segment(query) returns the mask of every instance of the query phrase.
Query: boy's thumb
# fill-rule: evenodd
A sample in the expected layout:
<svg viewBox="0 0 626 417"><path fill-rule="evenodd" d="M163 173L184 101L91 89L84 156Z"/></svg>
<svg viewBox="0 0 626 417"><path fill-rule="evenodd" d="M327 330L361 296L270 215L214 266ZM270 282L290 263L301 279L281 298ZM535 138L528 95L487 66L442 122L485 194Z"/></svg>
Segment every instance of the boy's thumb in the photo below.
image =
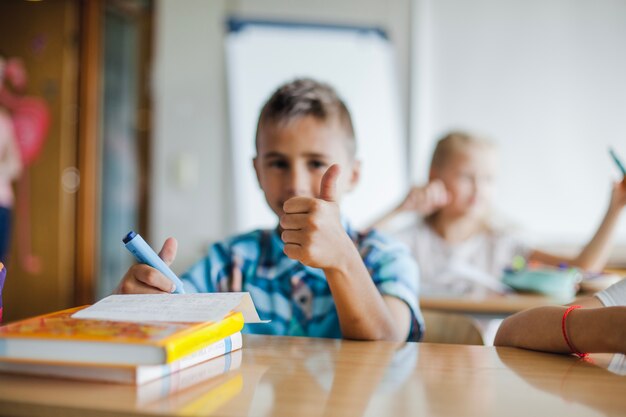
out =
<svg viewBox="0 0 626 417"><path fill-rule="evenodd" d="M340 174L340 166L337 164L333 164L327 170L322 178L321 182L320 193L319 198L331 202L336 202L336 183L338 178Z"/></svg>
<svg viewBox="0 0 626 417"><path fill-rule="evenodd" d="M177 250L177 240L171 237L166 239L160 252L159 253L159 257L169 266L174 260L176 256Z"/></svg>

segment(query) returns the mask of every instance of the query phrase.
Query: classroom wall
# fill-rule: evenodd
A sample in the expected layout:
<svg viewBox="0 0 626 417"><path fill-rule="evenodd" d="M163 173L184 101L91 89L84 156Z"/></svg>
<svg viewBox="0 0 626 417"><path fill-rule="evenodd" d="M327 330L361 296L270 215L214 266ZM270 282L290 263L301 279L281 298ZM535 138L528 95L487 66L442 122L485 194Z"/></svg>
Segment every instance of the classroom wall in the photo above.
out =
<svg viewBox="0 0 626 417"><path fill-rule="evenodd" d="M210 243L233 232L231 180L226 164L229 160L227 100L223 41L225 22L228 17L305 21L383 27L395 44L402 97L403 120L408 120L409 82L410 0L400 0L388 3L371 0L328 0L312 2L281 0L210 1L200 0L186 0L183 5L177 2L162 0L157 2L155 31L154 108L153 166L151 192L152 215L150 221L150 243L157 248L167 236L174 235L180 240L179 255L174 267L177 272L183 271L203 254Z"/></svg>
<svg viewBox="0 0 626 417"><path fill-rule="evenodd" d="M233 230L228 154L228 122L223 38L225 18L234 15L245 18L308 20L318 22L386 27L397 48L403 115L409 129L411 178L423 181L434 140L449 128L468 128L487 134L500 145L502 159L497 208L511 222L526 232L531 241L548 249L569 252L581 245L596 227L608 201L609 182L617 173L607 155L606 145L610 143L626 158L626 125L622 124L626 108L626 54L622 53L626 38L626 3L620 0L529 0L401 0L389 2L348 0L311 2L280 0L207 1L188 0L183 3L159 0L156 8L154 94L154 147L151 197L150 242L157 247L168 235L176 235L181 244L174 269L181 272L202 255L209 243L227 235ZM626 220L621 221L614 259L626 263Z"/></svg>
<svg viewBox="0 0 626 417"><path fill-rule="evenodd" d="M413 56L415 72L411 118L415 122L411 133L413 176L418 181L424 180L434 140L451 127L473 129L491 136L499 145L501 156L501 173L496 207L528 234L535 244L552 249L569 251L585 242L597 226L608 203L610 182L618 177L616 168L608 156L607 148L610 144L626 159L626 53L626 3L622 0L528 0L416 0L412 15L415 26ZM614 259L626 264L626 216L623 216L618 233L619 246L614 250Z"/></svg>
<svg viewBox="0 0 626 417"><path fill-rule="evenodd" d="M222 18L224 1L187 0L182 8L179 2L165 1L156 2L155 21L153 96L153 158L150 196L151 212L149 241L157 249L166 237L175 236L180 242L178 261L172 267L177 271L182 271L201 254L208 242L222 236L225 231L224 222L226 210L227 169L222 162L226 160L227 120L225 100L225 82L222 47Z"/></svg>

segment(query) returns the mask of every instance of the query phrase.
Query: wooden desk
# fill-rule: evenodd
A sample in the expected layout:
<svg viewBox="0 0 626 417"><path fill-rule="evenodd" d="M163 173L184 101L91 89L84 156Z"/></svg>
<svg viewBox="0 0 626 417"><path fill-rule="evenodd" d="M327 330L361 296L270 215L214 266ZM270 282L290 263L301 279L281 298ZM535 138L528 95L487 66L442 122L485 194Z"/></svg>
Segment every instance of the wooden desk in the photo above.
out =
<svg viewBox="0 0 626 417"><path fill-rule="evenodd" d="M489 346L493 345L497 331L503 319L510 315L530 308L542 306L566 304L574 300L556 299L541 295L529 294L512 294L500 295L494 294L489 296L475 297L471 296L433 297L420 297L420 308L425 312L431 311L443 313L453 313L466 315L470 318L481 335L484 344Z"/></svg>
<svg viewBox="0 0 626 417"><path fill-rule="evenodd" d="M614 266L612 267L606 268L605 267L604 272L618 275L622 277L626 277L626 266Z"/></svg>
<svg viewBox="0 0 626 417"><path fill-rule="evenodd" d="M599 366L579 361L573 357L545 354L508 348L427 344L400 344L380 342L357 342L316 339L246 336L240 369L195 384L171 395L149 396L133 387L8 375L0 375L0 416L62 416L73 417L206 415L219 416L330 416L523 416L546 415L574 417L624 413L626 409L626 377L607 372L608 357L595 358Z"/></svg>
<svg viewBox="0 0 626 417"><path fill-rule="evenodd" d="M485 297L420 297L420 307L425 310L430 310L470 314L479 314L504 317L529 308L550 305L562 305L570 302L573 300L562 300L550 298L542 295L522 294L510 294L506 295L493 295Z"/></svg>
<svg viewBox="0 0 626 417"><path fill-rule="evenodd" d="M484 296L450 296L440 297L424 296L420 297L420 305L422 309L444 312L449 312L474 315L481 315L494 316L502 318L529 308L554 305L563 305L575 301L575 299L558 299L549 297L544 295L513 293L504 295L493 294ZM591 297L597 291L583 290L577 294L576 299ZM626 270L611 269L604 272L626 277Z"/></svg>

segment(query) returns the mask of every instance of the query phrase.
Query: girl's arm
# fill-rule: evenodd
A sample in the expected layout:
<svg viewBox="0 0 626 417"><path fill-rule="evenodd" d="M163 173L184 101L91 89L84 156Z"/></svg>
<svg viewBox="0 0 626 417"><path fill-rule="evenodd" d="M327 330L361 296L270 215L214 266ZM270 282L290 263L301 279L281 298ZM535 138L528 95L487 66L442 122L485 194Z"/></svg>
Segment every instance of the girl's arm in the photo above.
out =
<svg viewBox="0 0 626 417"><path fill-rule="evenodd" d="M606 213L599 227L593 237L579 254L577 257L573 258L560 257L544 252L536 250L531 253L529 257L529 261L535 261L550 265L557 265L564 263L586 270L600 271L604 268L610 254L614 232L616 227L622 210L626 204L626 176L623 181L614 184L611 199Z"/></svg>
<svg viewBox="0 0 626 417"><path fill-rule="evenodd" d="M588 353L626 353L626 307L602 307L600 302L593 297L580 304L587 308L571 310L566 321L567 335L573 346L581 352ZM499 329L494 342L495 346L508 346L534 350L558 353L572 353L566 342L562 330L562 319L567 307L558 307L540 307L524 311L511 316L504 321Z"/></svg>
<svg viewBox="0 0 626 417"><path fill-rule="evenodd" d="M368 229L381 229L388 225L392 220L402 213L413 212L417 213L422 216L427 216L449 203L449 197L446 188L441 180L434 180L423 186L412 186L402 202L397 206L372 223Z"/></svg>

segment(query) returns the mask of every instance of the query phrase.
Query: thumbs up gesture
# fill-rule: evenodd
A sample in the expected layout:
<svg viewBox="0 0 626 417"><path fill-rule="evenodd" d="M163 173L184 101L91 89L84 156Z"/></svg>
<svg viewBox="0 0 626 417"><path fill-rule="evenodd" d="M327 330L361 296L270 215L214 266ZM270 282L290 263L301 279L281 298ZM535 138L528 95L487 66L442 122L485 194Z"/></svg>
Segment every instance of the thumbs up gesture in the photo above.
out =
<svg viewBox="0 0 626 417"><path fill-rule="evenodd" d="M280 225L282 229L281 239L285 242L284 252L289 258L297 260L308 266L325 269L338 268L344 258L342 249L354 246L341 223L339 206L337 202L337 180L340 174L340 168L338 164L331 165L322 178L319 196L315 198L305 197L294 197L286 201L283 206L284 215L280 218Z"/></svg>

